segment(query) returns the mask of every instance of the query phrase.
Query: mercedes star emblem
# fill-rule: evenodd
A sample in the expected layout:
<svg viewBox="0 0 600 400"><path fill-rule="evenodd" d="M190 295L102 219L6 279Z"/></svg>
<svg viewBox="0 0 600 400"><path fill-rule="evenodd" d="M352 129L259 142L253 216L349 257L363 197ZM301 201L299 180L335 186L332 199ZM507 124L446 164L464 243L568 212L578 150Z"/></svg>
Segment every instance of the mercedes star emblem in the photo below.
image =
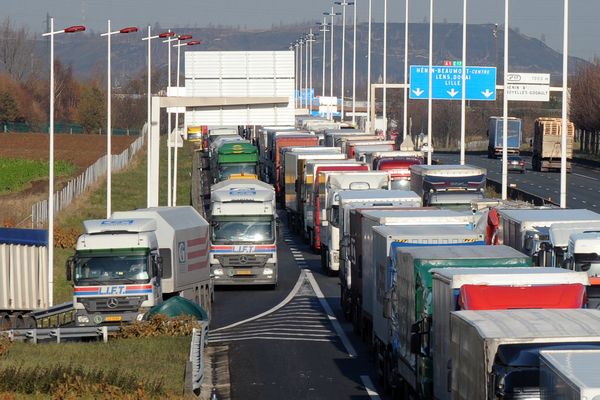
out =
<svg viewBox="0 0 600 400"><path fill-rule="evenodd" d="M107 301L107 307L113 309L117 307L119 302L117 298L109 298Z"/></svg>

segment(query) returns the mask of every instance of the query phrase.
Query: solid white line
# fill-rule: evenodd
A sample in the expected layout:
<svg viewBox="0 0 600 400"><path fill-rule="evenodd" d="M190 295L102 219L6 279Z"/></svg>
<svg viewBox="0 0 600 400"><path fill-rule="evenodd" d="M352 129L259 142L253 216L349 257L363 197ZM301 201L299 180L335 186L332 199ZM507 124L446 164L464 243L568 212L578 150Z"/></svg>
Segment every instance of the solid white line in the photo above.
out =
<svg viewBox="0 0 600 400"><path fill-rule="evenodd" d="M264 330L243 331L245 332L226 334L221 334L217 335L217 338L224 338L229 337L233 338L238 337L246 337L266 334L275 335L293 336L308 337L326 337L335 336L335 333L329 330L320 332L316 331L303 332L303 331L280 332L276 329L262 329Z"/></svg>
<svg viewBox="0 0 600 400"><path fill-rule="evenodd" d="M373 383L371 379L368 375L361 375L360 378L370 398L373 399L379 400L381 398L380 397L376 391Z"/></svg>
<svg viewBox="0 0 600 400"><path fill-rule="evenodd" d="M235 327L248 322L252 321L270 314L280 309L291 301L300 289L304 281L306 275L306 271L302 270L298 279L295 285L291 291L285 299L277 305L272 308L271 309L257 315L235 323L219 328L211 330L210 332L216 332Z"/></svg>
<svg viewBox="0 0 600 400"><path fill-rule="evenodd" d="M309 338L291 338L279 337L263 336L258 337L245 338L225 339L209 340L208 343L228 342L248 340L274 340L295 341L302 341L325 342L333 342L329 339Z"/></svg>
<svg viewBox="0 0 600 400"><path fill-rule="evenodd" d="M576 173L571 173L571 175L579 176L585 178L593 180L598 181L599 179L592 177Z"/></svg>
<svg viewBox="0 0 600 400"><path fill-rule="evenodd" d="M336 332L340 338L350 357L356 357L357 355L355 350L341 326L338 321L330 306L326 300L319 286L311 272L307 270L306 275L314 291L334 328Z"/></svg>
<svg viewBox="0 0 600 400"><path fill-rule="evenodd" d="M331 329L327 324L317 323L289 323L284 325L285 327L297 329L313 329L324 328ZM239 328L235 330L236 332L243 329L251 329L258 328L270 325L271 326L281 326L281 323L277 321L271 321L265 322L261 321L261 323L257 325L253 323L249 323L249 327ZM222 332L218 334L223 334Z"/></svg>

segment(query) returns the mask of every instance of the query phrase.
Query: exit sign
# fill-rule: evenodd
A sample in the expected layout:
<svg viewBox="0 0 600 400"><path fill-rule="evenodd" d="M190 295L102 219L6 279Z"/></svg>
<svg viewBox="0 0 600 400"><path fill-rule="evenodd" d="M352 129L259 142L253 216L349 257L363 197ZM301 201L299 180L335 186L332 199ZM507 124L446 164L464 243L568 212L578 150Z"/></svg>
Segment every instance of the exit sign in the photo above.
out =
<svg viewBox="0 0 600 400"><path fill-rule="evenodd" d="M457 61L445 60L443 63L444 66L462 66L462 61Z"/></svg>

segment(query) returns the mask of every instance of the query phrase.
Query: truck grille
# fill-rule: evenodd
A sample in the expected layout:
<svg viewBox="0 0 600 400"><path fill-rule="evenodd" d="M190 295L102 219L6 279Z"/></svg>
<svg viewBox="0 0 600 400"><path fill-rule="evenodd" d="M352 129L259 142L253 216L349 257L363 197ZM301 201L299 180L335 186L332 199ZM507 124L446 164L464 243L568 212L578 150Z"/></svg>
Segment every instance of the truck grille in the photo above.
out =
<svg viewBox="0 0 600 400"><path fill-rule="evenodd" d="M243 255L216 255L215 257L223 267L263 267L266 263L270 256L268 255Z"/></svg>
<svg viewBox="0 0 600 400"><path fill-rule="evenodd" d="M79 298L78 301L82 304L89 313L100 312L114 312L137 311L145 298L137 296L135 297L110 297L88 298ZM117 300L116 305L109 307L109 300Z"/></svg>

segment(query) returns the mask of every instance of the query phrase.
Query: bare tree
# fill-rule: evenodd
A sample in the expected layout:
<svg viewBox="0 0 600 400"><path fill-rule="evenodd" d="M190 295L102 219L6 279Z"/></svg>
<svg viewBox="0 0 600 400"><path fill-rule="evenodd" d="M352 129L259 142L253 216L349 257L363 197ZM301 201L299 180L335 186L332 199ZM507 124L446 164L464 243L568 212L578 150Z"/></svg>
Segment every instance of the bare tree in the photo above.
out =
<svg viewBox="0 0 600 400"><path fill-rule="evenodd" d="M6 17L0 25L0 62L7 73L17 81L23 81L32 71L34 63L34 43L28 30L24 27L17 28L12 22L10 18Z"/></svg>

